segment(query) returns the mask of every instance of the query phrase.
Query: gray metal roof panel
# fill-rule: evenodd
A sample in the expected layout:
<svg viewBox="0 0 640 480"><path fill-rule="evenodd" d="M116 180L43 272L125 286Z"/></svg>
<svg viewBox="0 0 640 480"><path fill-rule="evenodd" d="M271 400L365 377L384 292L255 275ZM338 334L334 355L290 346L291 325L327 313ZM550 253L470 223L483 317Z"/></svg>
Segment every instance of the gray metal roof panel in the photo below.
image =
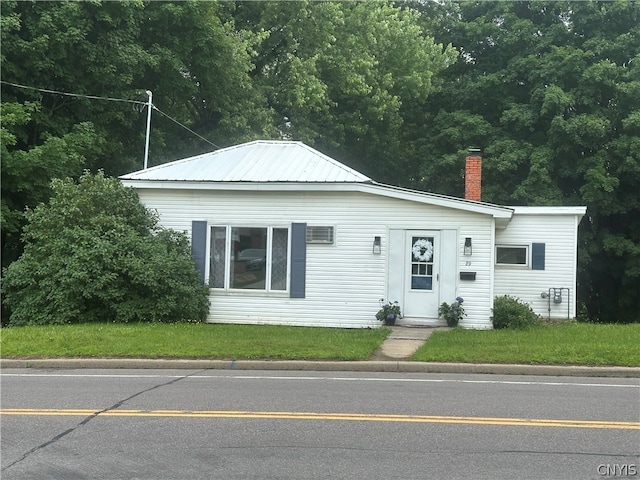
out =
<svg viewBox="0 0 640 480"><path fill-rule="evenodd" d="M133 180L194 181L215 182L325 182L329 183L344 182L371 182L370 178L311 148L301 142L285 141L270 141L260 140L226 148L212 152L160 165L121 176L120 179Z"/></svg>

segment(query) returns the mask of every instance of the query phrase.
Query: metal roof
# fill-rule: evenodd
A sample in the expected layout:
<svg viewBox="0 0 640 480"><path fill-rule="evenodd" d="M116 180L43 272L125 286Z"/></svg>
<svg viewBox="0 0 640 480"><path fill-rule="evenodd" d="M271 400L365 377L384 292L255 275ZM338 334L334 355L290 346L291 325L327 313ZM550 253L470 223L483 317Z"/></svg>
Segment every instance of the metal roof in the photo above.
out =
<svg viewBox="0 0 640 480"><path fill-rule="evenodd" d="M315 182L319 183L356 182L371 182L370 178L311 148L301 142L287 141L270 141L260 140L229 147L208 153L160 165L121 176L122 180L148 180L204 182Z"/></svg>

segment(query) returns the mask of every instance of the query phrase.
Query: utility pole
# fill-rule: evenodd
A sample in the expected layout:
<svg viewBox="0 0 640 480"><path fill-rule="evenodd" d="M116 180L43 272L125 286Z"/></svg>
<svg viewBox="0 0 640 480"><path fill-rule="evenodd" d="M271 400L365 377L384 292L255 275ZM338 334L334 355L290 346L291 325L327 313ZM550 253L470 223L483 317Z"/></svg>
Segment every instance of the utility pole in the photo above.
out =
<svg viewBox="0 0 640 480"><path fill-rule="evenodd" d="M144 169L148 168L149 143L150 139L151 112L152 110L152 93L149 89L145 92L148 96L148 102L147 106L148 110L147 114L146 137L145 151L144 158Z"/></svg>

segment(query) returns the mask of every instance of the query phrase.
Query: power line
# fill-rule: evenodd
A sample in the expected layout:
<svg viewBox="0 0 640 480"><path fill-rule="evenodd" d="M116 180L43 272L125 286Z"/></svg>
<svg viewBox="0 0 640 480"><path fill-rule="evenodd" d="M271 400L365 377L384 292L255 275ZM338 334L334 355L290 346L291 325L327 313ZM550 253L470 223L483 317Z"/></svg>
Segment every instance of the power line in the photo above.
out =
<svg viewBox="0 0 640 480"><path fill-rule="evenodd" d="M108 97L89 95L77 94L28 86L0 80L1 84L9 85L18 88L27 89L47 93L89 99L99 100L116 101L136 104L146 106L148 102ZM208 140L160 110L154 105L152 105L153 109L204 141L219 149L223 147L221 147Z"/></svg>
<svg viewBox="0 0 640 480"><path fill-rule="evenodd" d="M199 138L217 148L219 149L223 147L221 147L213 143L195 132L179 122L160 110L154 105L153 104L153 109L180 126L195 135Z"/></svg>
<svg viewBox="0 0 640 480"><path fill-rule="evenodd" d="M82 98L102 100L124 102L129 103L140 104L145 105L147 102L124 99L109 97L96 96L92 95L77 94L65 92L22 85L4 81L0 81L0 83L18 88L27 89L47 93L68 96Z"/></svg>

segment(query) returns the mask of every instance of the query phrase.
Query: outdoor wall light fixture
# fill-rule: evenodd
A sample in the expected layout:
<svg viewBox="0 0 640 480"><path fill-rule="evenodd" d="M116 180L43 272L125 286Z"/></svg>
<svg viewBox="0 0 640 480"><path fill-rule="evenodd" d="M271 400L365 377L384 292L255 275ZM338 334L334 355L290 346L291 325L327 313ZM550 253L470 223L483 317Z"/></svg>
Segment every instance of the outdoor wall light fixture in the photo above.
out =
<svg viewBox="0 0 640 480"><path fill-rule="evenodd" d="M464 248L463 252L465 256L471 256L472 254L472 238L470 237L466 237L465 239Z"/></svg>
<svg viewBox="0 0 640 480"><path fill-rule="evenodd" d="M376 236L374 237L373 246L373 254L380 254L381 252L381 238L380 236Z"/></svg>

